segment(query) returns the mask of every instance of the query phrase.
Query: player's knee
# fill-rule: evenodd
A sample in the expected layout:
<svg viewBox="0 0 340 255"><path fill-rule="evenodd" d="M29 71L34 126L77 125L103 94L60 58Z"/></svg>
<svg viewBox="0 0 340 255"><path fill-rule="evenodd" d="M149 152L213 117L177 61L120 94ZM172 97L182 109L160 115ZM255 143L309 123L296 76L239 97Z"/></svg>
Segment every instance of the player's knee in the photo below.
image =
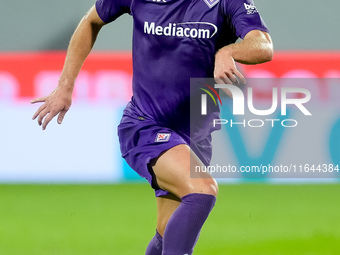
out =
<svg viewBox="0 0 340 255"><path fill-rule="evenodd" d="M201 178L199 179L192 179L191 186L192 186L191 193L199 193L208 194L212 195L216 197L218 193L218 185L215 179L211 178Z"/></svg>
<svg viewBox="0 0 340 255"><path fill-rule="evenodd" d="M207 185L209 185L209 193L207 194L215 195L213 196L217 197L218 191L218 185L215 179L211 178L210 180L209 178L209 181Z"/></svg>
<svg viewBox="0 0 340 255"><path fill-rule="evenodd" d="M216 197L217 197L219 189L218 184L214 178L213 181L212 187L214 194L211 195L214 195Z"/></svg>

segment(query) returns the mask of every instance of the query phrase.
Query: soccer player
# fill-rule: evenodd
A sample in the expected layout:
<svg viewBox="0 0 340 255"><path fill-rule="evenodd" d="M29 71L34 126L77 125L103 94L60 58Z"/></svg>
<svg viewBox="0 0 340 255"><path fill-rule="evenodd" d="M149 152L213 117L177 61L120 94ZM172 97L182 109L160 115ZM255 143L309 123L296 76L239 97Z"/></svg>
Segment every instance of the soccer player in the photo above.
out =
<svg viewBox="0 0 340 255"><path fill-rule="evenodd" d="M37 119L43 130L57 114L57 121L60 125L71 105L71 97L75 81L80 69L91 49L102 26L113 21L124 13L129 13L134 18L133 37L133 97L125 109L118 131L122 155L131 167L141 176L147 179L155 191L157 202L157 219L156 234L150 242L146 250L146 255L179 255L192 254L201 229L215 203L218 190L217 182L206 173L202 173L201 178L190 178L190 167L197 165L209 165L212 150L211 145L211 127L202 125L198 127L195 133L190 136L188 116L190 92L190 78L205 77L214 77L217 83L236 84L246 80L237 69L234 63L256 64L272 60L273 50L272 42L265 24L261 18L252 0L98 0L82 19L70 41L64 66L57 88L48 96L32 100L32 103L43 102L32 118ZM236 42L239 37L243 40Z"/></svg>

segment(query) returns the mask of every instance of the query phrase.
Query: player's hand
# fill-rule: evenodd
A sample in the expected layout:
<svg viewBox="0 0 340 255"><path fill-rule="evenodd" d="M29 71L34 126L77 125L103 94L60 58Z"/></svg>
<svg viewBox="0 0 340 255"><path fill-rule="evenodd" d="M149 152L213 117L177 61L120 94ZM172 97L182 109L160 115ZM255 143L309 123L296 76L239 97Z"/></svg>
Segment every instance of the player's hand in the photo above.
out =
<svg viewBox="0 0 340 255"><path fill-rule="evenodd" d="M215 60L214 78L217 84L228 84L239 85L240 83L244 84L246 83L246 79L245 78L239 71L236 67L235 62L231 54L226 47L221 49L216 53ZM231 92L227 89L222 89L228 96L232 97L232 96Z"/></svg>
<svg viewBox="0 0 340 255"><path fill-rule="evenodd" d="M44 104L40 106L38 110L35 113L32 118L33 120L38 117L37 121L40 127L42 124L42 129L45 130L50 121L58 114L57 123L61 124L67 111L68 111L71 105L72 101L72 89L67 88L58 86L51 94L45 97L38 98L31 101L32 104L36 103L43 102Z"/></svg>

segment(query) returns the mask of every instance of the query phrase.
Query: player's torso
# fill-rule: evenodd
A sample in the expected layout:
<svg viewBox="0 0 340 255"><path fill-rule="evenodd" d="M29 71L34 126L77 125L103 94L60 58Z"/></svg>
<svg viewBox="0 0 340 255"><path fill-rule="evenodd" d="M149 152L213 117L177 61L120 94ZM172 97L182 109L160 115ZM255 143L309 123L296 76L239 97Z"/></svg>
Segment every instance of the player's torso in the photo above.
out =
<svg viewBox="0 0 340 255"><path fill-rule="evenodd" d="M190 78L205 77L212 77L214 68L214 58L216 51L223 40L226 30L226 21L221 10L220 0L132 0L131 11L134 21L133 49L134 63L134 93L135 103L145 112L154 118L167 123L175 122L179 119L187 119L190 91Z"/></svg>
<svg viewBox="0 0 340 255"><path fill-rule="evenodd" d="M207 54L213 54L215 51L215 45L221 31L223 24L223 13L222 15L219 0L133 0L131 9L134 20L134 27L135 39L139 40L138 44L144 44L144 40L154 47L160 47L164 49L168 49L172 51L178 49L182 51L198 50L203 50Z"/></svg>

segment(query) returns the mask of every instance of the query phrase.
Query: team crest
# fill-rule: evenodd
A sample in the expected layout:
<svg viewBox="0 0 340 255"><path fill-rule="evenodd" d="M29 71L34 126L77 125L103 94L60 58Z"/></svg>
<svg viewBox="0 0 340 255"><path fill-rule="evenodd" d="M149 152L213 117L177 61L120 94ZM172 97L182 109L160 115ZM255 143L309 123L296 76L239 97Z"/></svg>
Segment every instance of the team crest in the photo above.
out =
<svg viewBox="0 0 340 255"><path fill-rule="evenodd" d="M204 0L204 2L209 6L207 7L211 8L216 5L219 1L220 0Z"/></svg>
<svg viewBox="0 0 340 255"><path fill-rule="evenodd" d="M156 139L155 142L168 142L170 138L171 134L172 133L157 133Z"/></svg>

